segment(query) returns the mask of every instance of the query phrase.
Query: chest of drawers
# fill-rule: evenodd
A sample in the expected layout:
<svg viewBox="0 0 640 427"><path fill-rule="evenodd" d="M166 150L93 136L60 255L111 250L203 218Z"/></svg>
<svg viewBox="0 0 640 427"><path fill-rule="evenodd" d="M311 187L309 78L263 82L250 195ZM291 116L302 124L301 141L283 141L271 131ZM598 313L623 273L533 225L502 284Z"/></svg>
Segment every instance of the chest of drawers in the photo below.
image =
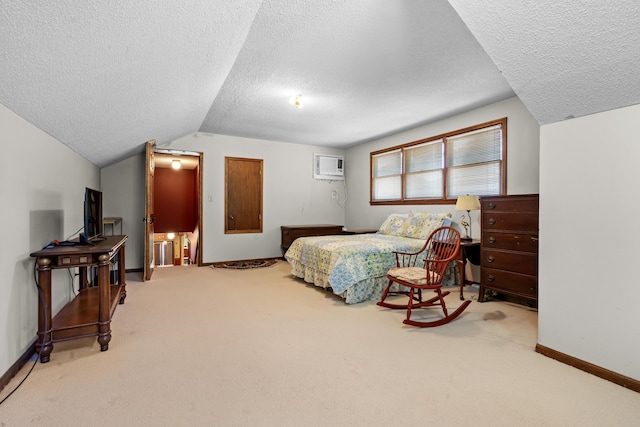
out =
<svg viewBox="0 0 640 427"><path fill-rule="evenodd" d="M481 255L481 280L478 299L482 302L485 298L485 290L489 289L499 293L517 298L533 305L537 305L538 263L538 213L539 199L538 195L514 195L512 196L489 196L481 198L481 220L482 232Z"/></svg>

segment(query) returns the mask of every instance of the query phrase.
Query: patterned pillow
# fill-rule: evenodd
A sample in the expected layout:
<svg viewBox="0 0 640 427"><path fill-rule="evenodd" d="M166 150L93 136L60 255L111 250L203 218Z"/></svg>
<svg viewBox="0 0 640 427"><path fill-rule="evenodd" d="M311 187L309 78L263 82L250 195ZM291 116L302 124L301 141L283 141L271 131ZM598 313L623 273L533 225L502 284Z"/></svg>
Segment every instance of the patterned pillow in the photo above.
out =
<svg viewBox="0 0 640 427"><path fill-rule="evenodd" d="M451 217L451 213L433 214L426 212L413 216L407 219L407 224L403 236L418 239L426 239L431 233L435 229L442 226L445 219Z"/></svg>
<svg viewBox="0 0 640 427"><path fill-rule="evenodd" d="M383 223L379 229L379 233L385 234L389 235L402 236L405 231L406 225L406 221L408 220L409 216L405 214L390 214Z"/></svg>

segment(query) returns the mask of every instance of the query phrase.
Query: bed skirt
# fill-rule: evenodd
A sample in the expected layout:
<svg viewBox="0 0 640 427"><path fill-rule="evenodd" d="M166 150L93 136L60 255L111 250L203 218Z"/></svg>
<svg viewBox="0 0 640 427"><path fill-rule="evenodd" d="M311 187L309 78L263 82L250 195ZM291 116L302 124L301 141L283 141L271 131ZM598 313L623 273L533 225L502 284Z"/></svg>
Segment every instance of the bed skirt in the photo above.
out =
<svg viewBox="0 0 640 427"><path fill-rule="evenodd" d="M341 293L336 295L344 299L347 304L353 304L369 300L380 300L382 294L388 283L387 275L360 281L354 284ZM332 290L328 278L327 274L302 264L294 260L288 260L292 270L292 275L302 279L306 282L328 290ZM458 262L452 261L448 266L446 275L443 281L443 286L454 286L459 283L459 271ZM400 285L394 283L391 291L399 291Z"/></svg>

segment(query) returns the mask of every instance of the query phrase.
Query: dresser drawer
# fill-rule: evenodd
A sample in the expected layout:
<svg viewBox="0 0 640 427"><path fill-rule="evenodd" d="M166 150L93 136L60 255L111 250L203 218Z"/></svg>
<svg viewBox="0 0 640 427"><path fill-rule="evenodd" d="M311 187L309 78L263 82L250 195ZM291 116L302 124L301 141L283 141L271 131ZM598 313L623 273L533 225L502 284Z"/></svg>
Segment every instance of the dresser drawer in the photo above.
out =
<svg viewBox="0 0 640 427"><path fill-rule="evenodd" d="M497 212L520 213L538 213L539 208L538 205L538 198L511 196L507 198L482 198L482 210L485 212L489 212L493 211Z"/></svg>
<svg viewBox="0 0 640 427"><path fill-rule="evenodd" d="M482 249L481 266L484 267L503 270L530 275L537 275L537 254L518 252Z"/></svg>
<svg viewBox="0 0 640 427"><path fill-rule="evenodd" d="M481 286L488 288L493 289L499 292L501 291L515 295L522 296L529 298L536 298L537 294L537 277L507 271L488 268L482 268L481 273Z"/></svg>
<svg viewBox="0 0 640 427"><path fill-rule="evenodd" d="M537 253L538 249L538 239L537 235L516 233L505 233L490 231L483 233L482 242L485 248L490 249L499 249L510 250L534 253Z"/></svg>
<svg viewBox="0 0 640 427"><path fill-rule="evenodd" d="M538 213L524 213L516 215L503 212L482 212L482 230L498 229L502 230L527 231L538 232Z"/></svg>

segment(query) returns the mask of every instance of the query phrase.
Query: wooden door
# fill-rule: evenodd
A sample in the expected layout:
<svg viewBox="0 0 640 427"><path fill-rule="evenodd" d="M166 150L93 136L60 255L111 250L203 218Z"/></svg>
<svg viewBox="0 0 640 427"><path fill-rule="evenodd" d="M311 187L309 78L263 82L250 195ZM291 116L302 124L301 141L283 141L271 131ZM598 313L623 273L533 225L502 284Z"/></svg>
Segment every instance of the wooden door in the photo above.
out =
<svg viewBox="0 0 640 427"><path fill-rule="evenodd" d="M149 140L146 145L145 192L145 216L143 220L145 224L144 263L143 281L150 280L153 273L154 265L154 205L153 194L154 196L154 185L155 163L154 153L155 145L155 140Z"/></svg>
<svg viewBox="0 0 640 427"><path fill-rule="evenodd" d="M240 233L262 233L262 209L263 159L252 159L225 157L225 234Z"/></svg>

